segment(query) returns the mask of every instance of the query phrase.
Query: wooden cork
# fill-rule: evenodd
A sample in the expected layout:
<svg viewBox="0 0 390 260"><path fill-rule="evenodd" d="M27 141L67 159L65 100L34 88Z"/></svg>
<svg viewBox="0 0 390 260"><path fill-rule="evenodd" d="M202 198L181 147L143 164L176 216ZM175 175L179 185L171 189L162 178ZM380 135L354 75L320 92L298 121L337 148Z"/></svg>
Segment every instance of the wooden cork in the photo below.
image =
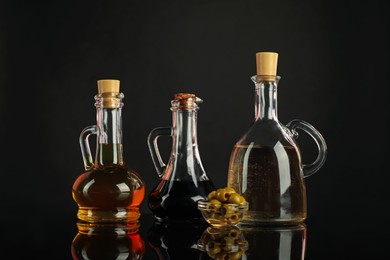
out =
<svg viewBox="0 0 390 260"><path fill-rule="evenodd" d="M175 94L174 95L174 100L184 100L191 99L195 100L196 97L195 94L189 93L177 93Z"/></svg>
<svg viewBox="0 0 390 260"><path fill-rule="evenodd" d="M111 79L102 79L97 81L98 87L98 92L100 96L100 104L102 108L120 108L122 104L120 96L120 82L119 80Z"/></svg>
<svg viewBox="0 0 390 260"><path fill-rule="evenodd" d="M109 92L112 93L119 93L120 89L120 81L115 79L102 79L97 81L98 87L98 93L101 94Z"/></svg>
<svg viewBox="0 0 390 260"><path fill-rule="evenodd" d="M178 108L182 110L192 110L194 107L195 106L202 101L202 100L197 97L196 96L195 94L191 93L177 93L175 94L174 95L174 101L178 102Z"/></svg>
<svg viewBox="0 0 390 260"><path fill-rule="evenodd" d="M262 79L269 80L275 80L277 73L277 71L278 53L272 52L260 52L256 53L256 69L257 75L262 77Z"/></svg>

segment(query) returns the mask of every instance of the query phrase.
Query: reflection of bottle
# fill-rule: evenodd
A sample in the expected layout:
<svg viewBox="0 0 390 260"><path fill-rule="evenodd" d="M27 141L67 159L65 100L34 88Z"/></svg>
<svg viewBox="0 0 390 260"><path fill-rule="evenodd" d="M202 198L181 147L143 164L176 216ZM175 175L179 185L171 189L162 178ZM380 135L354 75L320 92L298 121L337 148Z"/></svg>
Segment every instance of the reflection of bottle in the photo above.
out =
<svg viewBox="0 0 390 260"><path fill-rule="evenodd" d="M198 148L197 137L197 118L198 104L202 101L193 94L185 93L174 94L174 99L171 103L171 105L173 123L172 127L161 127L153 129L148 136L148 144L152 159L160 178L160 181L150 194L148 200L149 207L158 221L177 222L205 222L200 212L197 208L197 200L206 199L208 194L216 188L208 177L202 165ZM161 159L157 144L157 139L161 136L172 136L173 142L169 161L166 166Z"/></svg>
<svg viewBox="0 0 390 260"><path fill-rule="evenodd" d="M242 226L241 229L247 239L249 246L246 252L246 259L258 259L277 260L281 259L286 260L300 260L305 258L306 237L307 229L305 223L291 226L270 227L262 226Z"/></svg>
<svg viewBox="0 0 390 260"><path fill-rule="evenodd" d="M119 80L98 80L98 95L95 96L96 101L95 105L97 109L97 125L90 126L85 128L80 135L80 144L86 171L78 177L74 183L72 194L79 207L77 215L79 219L90 222L136 221L140 217L139 207L144 197L144 183L139 174L135 171L129 168L124 162L122 148L122 119L121 114L123 94L119 92ZM91 134L97 134L97 144L95 162L93 162L88 139Z"/></svg>
<svg viewBox="0 0 390 260"><path fill-rule="evenodd" d="M256 87L256 109L255 120L250 128L235 145L231 154L228 176L228 186L233 188L244 196L249 203L249 209L245 214L242 220L243 224L291 224L303 222L307 216L306 203L306 190L303 178L316 172L324 163L326 156L326 144L320 133L316 129L306 122L301 120L294 120L284 126L279 122L277 114L277 85L280 77L276 75L278 53L257 53L257 75L252 78ZM302 166L300 152L298 147L294 140L297 136L296 128L305 131L315 140L319 149L318 158L311 164Z"/></svg>
<svg viewBox="0 0 390 260"><path fill-rule="evenodd" d="M153 225L148 231L147 238L149 246L153 248L158 259L162 260L175 259L196 260L205 259L204 256L205 254L197 249L197 242L201 236L204 230L204 226L183 225L171 225L155 221Z"/></svg>
<svg viewBox="0 0 390 260"><path fill-rule="evenodd" d="M138 232L139 230L139 223L135 222L131 224L122 224L118 223L112 224L93 224L80 221L77 223L78 229L78 233L73 240L71 249L72 255L74 260L98 260L102 259L106 260L127 259L135 260L142 259L145 252L145 247L144 242Z"/></svg>

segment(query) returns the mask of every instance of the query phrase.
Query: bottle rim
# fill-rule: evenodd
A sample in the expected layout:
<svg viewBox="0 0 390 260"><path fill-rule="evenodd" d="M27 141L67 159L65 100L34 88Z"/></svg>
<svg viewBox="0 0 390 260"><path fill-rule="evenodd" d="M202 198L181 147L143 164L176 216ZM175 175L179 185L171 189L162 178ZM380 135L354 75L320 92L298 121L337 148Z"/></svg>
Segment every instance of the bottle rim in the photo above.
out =
<svg viewBox="0 0 390 260"><path fill-rule="evenodd" d="M267 82L274 82L278 83L280 81L281 77L282 76L276 75L255 75L251 77L251 79L254 83Z"/></svg>

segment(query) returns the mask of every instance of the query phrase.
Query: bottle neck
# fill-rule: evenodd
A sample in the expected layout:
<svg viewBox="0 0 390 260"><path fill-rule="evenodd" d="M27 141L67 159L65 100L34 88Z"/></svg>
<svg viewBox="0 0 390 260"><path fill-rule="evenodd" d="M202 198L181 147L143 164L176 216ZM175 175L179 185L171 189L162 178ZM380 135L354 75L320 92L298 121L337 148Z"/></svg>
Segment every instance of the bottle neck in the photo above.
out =
<svg viewBox="0 0 390 260"><path fill-rule="evenodd" d="M121 108L111 108L97 107L97 124L98 130L97 145L95 161L95 165L107 166L114 165L123 165L124 163L123 159L122 140L122 123Z"/></svg>
<svg viewBox="0 0 390 260"><path fill-rule="evenodd" d="M277 81L256 81L255 83L256 87L255 92L255 121L262 120L273 120L278 121L277 110Z"/></svg>
<svg viewBox="0 0 390 260"><path fill-rule="evenodd" d="M207 179L204 169L202 165L198 148L197 135L197 110L182 110L178 109L173 111L173 129L174 133L173 138L171 160L175 169L174 173L176 180L178 180L185 176L178 176L184 174L192 176L192 178L199 177L202 179Z"/></svg>
<svg viewBox="0 0 390 260"><path fill-rule="evenodd" d="M173 128L175 132L173 143L173 147L176 155L179 154L186 158L190 157L199 159L198 145L197 140L197 112L190 110L178 110L173 112Z"/></svg>

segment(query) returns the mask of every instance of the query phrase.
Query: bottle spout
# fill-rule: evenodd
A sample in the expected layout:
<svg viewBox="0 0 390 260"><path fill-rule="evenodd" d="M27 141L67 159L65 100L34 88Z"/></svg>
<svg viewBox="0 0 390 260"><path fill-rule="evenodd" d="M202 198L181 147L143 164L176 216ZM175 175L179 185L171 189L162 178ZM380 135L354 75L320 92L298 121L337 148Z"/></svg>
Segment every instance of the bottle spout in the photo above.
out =
<svg viewBox="0 0 390 260"><path fill-rule="evenodd" d="M196 98L195 100L196 104L200 104L204 102L203 101L201 98L197 97Z"/></svg>

